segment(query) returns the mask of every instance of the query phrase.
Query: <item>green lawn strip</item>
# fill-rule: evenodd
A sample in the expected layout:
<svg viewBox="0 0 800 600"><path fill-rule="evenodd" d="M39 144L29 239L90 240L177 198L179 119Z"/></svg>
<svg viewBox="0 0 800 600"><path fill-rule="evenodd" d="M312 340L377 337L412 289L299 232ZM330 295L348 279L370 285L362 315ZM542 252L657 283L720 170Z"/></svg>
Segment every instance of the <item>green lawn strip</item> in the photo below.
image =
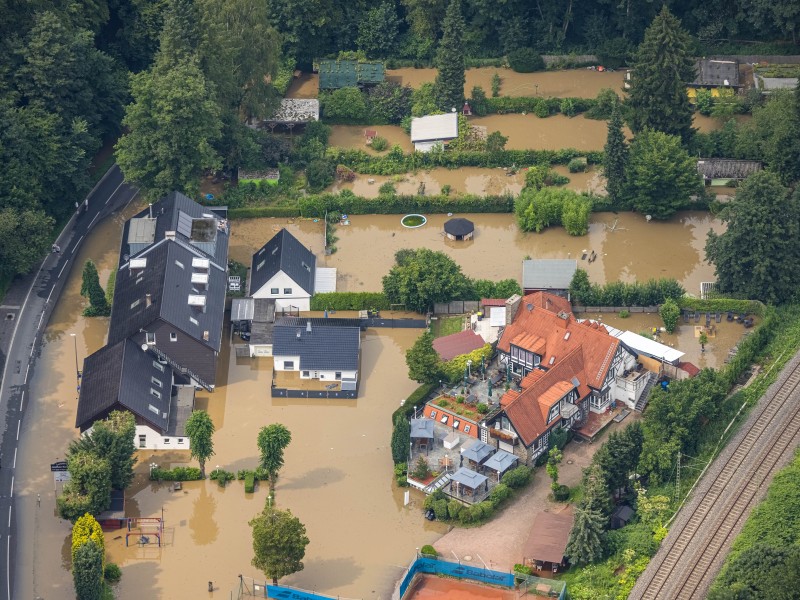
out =
<svg viewBox="0 0 800 600"><path fill-rule="evenodd" d="M436 324L434 328L434 337L443 337L454 333L458 333L463 330L463 316L444 317L440 316L435 322Z"/></svg>

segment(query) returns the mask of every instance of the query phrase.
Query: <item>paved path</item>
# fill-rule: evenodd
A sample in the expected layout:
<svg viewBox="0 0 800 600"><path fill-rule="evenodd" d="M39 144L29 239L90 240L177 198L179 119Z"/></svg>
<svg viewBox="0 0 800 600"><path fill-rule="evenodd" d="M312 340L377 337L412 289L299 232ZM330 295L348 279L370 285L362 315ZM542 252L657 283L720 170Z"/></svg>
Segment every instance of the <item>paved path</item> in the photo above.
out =
<svg viewBox="0 0 800 600"><path fill-rule="evenodd" d="M28 384L33 376L43 333L74 261L74 253L97 222L131 201L139 190L124 183L121 171L115 164L88 195L88 206L85 211L73 216L56 241L61 250L59 254L49 254L35 272L15 280L0 304L0 358L2 362L2 379L0 383L0 517L0 582L5 582L0 591L0 598L12 599L14 586L12 580L15 564L15 546L12 540L22 533L17 530L14 502L14 475L21 427L24 421L25 409L29 401L27 397Z"/></svg>

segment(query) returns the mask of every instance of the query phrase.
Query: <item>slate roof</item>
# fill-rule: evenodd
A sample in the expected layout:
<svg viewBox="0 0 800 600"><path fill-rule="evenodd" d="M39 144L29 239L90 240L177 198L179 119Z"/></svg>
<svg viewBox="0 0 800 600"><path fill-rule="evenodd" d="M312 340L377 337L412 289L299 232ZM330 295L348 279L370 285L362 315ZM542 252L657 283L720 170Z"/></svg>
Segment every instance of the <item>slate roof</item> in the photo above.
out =
<svg viewBox="0 0 800 600"><path fill-rule="evenodd" d="M199 250L176 240L162 240L138 254L137 258L147 259L143 269L130 268L129 263L123 264L117 275L108 340L108 344L114 344L123 339L137 334L159 318L217 352L220 348L224 315L227 275L225 271L212 264L207 268L208 284L204 286L192 283L192 273L199 270L192 267L192 259L204 256ZM206 305L202 308L189 305L189 296L204 296ZM146 301L149 292L151 305Z"/></svg>
<svg viewBox="0 0 800 600"><path fill-rule="evenodd" d="M577 268L577 260L571 259L532 259L534 260L523 260L522 286L524 290L535 289L568 289Z"/></svg>
<svg viewBox="0 0 800 600"><path fill-rule="evenodd" d="M287 275L309 295L314 295L315 263L316 259L313 253L304 246L286 229L283 229L253 255L250 278L251 276L250 291L252 296L265 285L280 271Z"/></svg>
<svg viewBox="0 0 800 600"><path fill-rule="evenodd" d="M441 360L448 361L458 356L471 352L484 346L485 342L481 337L470 329L457 333L433 339L433 347L439 355Z"/></svg>
<svg viewBox="0 0 800 600"><path fill-rule="evenodd" d="M507 470L514 465L514 463L518 461L518 457L512 454L502 450L499 450L484 463L484 467L501 473Z"/></svg>
<svg viewBox="0 0 800 600"><path fill-rule="evenodd" d="M84 359L81 387L77 410L76 426L82 430L88 429L97 419L106 417L109 411L122 407L130 411L151 425L156 431L167 432L171 405L172 378L173 372L171 366L158 363L153 353L145 352L132 340L127 339L104 347ZM153 383L152 377L161 382L161 387ZM156 397L150 390L156 390L161 397ZM158 410L151 411L150 406Z"/></svg>
<svg viewBox="0 0 800 600"><path fill-rule="evenodd" d="M451 476L451 480L456 482L469 488L475 490L486 483L487 477L465 467L461 467Z"/></svg>
<svg viewBox="0 0 800 600"><path fill-rule="evenodd" d="M119 262L120 265L127 263L131 255L136 255L129 243L129 234L133 229L136 238L140 240L143 233L148 233L152 226L146 227L146 222L139 219L149 219L151 213L155 222L153 236L153 244L163 240L167 231L176 231L176 239L192 245L222 268L227 268L229 232L227 225L227 207L204 207L180 192L174 191L126 222L123 231ZM208 219L209 216L217 222L213 232L213 239L208 239L209 231L205 231L206 237L202 240L192 240L192 220L197 219ZM194 234L200 234L199 229Z"/></svg>
<svg viewBox="0 0 800 600"><path fill-rule="evenodd" d="M494 448L488 444L479 440L475 440L468 448L462 448L461 455L466 458L480 464L484 461L494 452Z"/></svg>
<svg viewBox="0 0 800 600"><path fill-rule="evenodd" d="M432 419L424 418L419 418L417 419L411 419L410 424L410 437L413 439L434 439L434 422Z"/></svg>
<svg viewBox="0 0 800 600"><path fill-rule="evenodd" d="M697 86L739 86L739 65L738 61L707 59L701 59L696 62L695 68L696 78L691 84Z"/></svg>
<svg viewBox="0 0 800 600"><path fill-rule="evenodd" d="M753 174L761 170L762 165L761 161L712 158L701 158L697 160L697 171L705 179L744 179Z"/></svg>
<svg viewBox="0 0 800 600"><path fill-rule="evenodd" d="M360 329L356 327L339 327L311 326L311 332L305 327L275 325L273 332L273 357L300 356L300 370L353 371L359 370Z"/></svg>

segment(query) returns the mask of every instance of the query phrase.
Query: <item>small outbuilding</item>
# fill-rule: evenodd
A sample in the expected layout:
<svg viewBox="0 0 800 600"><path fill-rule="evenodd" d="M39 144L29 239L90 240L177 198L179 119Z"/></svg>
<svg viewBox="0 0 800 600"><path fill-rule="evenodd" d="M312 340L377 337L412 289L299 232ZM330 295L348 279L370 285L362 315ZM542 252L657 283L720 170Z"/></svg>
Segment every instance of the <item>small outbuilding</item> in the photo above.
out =
<svg viewBox="0 0 800 600"><path fill-rule="evenodd" d="M494 448L490 445L477 439L469 446L461 449L461 463L463 464L464 459L466 458L470 466L479 467L485 463L494 452Z"/></svg>
<svg viewBox="0 0 800 600"><path fill-rule="evenodd" d="M527 541L523 547L523 560L525 564L540 571L549 570L556 573L565 562L565 554L570 532L573 526L574 518L570 511L560 513L542 512L536 516Z"/></svg>
<svg viewBox="0 0 800 600"><path fill-rule="evenodd" d="M744 160L720 158L701 158L697 160L697 170L703 179L705 185L726 185L743 180L762 169L762 162L753 160Z"/></svg>
<svg viewBox="0 0 800 600"><path fill-rule="evenodd" d="M437 115L430 115L412 119L411 126L411 140L414 145L414 150L418 152L428 152L437 147L442 148L448 141L458 138L458 114L453 112Z"/></svg>
<svg viewBox="0 0 800 600"><path fill-rule="evenodd" d="M711 91L712 95L717 98L720 94L719 90L726 88L736 91L741 87L738 60L733 60L700 59L695 66L695 80L688 83L688 94L691 99L696 98L696 89L706 89Z"/></svg>
<svg viewBox="0 0 800 600"><path fill-rule="evenodd" d="M522 278L522 286L525 294L541 291L545 291L569 298L569 287L577 268L577 261L573 259L534 259L523 261Z"/></svg>
<svg viewBox="0 0 800 600"><path fill-rule="evenodd" d="M631 520L635 514L633 509L627 505L620 505L616 507L611 516L610 523L611 529L619 529L627 525Z"/></svg>
<svg viewBox="0 0 800 600"><path fill-rule="evenodd" d="M479 502L487 491L488 493L488 478L468 468L461 467L452 475L449 483L451 496L452 495L466 502Z"/></svg>
<svg viewBox="0 0 800 600"><path fill-rule="evenodd" d="M427 418L418 418L410 420L410 436L412 443L416 444L419 451L425 450L429 452L433 444L434 438L434 421Z"/></svg>
<svg viewBox="0 0 800 600"><path fill-rule="evenodd" d="M475 227L473 222L464 218L453 218L444 223L444 229L446 237L451 240L460 241L473 240Z"/></svg>
<svg viewBox="0 0 800 600"><path fill-rule="evenodd" d="M475 350L482 348L485 344L484 339L470 329L466 329L461 332L433 339L433 346L442 361L448 361L453 359L458 356L469 353Z"/></svg>
<svg viewBox="0 0 800 600"><path fill-rule="evenodd" d="M497 450L484 464L485 469L493 470L496 474L498 483L501 480L504 474L518 463L518 457L510 453L503 450Z"/></svg>

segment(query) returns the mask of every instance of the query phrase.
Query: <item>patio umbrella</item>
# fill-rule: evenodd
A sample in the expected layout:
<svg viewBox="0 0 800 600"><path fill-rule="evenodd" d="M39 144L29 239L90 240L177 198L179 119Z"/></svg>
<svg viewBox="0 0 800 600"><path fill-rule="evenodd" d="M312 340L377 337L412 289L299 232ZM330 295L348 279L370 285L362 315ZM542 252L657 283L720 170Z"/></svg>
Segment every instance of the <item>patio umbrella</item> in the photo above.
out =
<svg viewBox="0 0 800 600"><path fill-rule="evenodd" d="M507 390L510 387L511 373L511 368L510 361L508 361L506 367L506 381L505 386Z"/></svg>
<svg viewBox="0 0 800 600"><path fill-rule="evenodd" d="M488 397L491 398L492 396L492 383L490 378L487 382L488 386Z"/></svg>

